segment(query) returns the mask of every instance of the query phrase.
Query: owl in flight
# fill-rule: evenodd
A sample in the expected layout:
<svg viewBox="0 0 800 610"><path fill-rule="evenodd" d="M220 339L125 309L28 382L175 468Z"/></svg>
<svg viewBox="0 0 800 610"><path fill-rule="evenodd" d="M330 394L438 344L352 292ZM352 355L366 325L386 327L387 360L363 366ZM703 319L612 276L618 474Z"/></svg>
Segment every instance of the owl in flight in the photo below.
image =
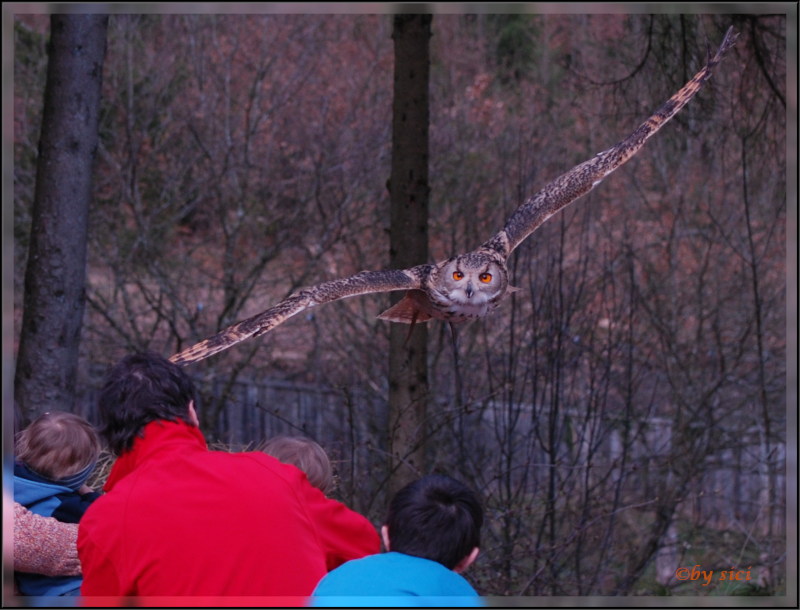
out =
<svg viewBox="0 0 800 610"><path fill-rule="evenodd" d="M377 293L405 290L406 294L398 303L377 317L388 321L412 324L434 319L455 323L481 318L498 306L504 297L515 290L508 282L507 260L512 251L551 216L590 191L606 177L636 154L648 139L664 126L697 93L726 52L733 46L738 36L730 27L717 52L696 75L632 133L616 145L569 170L548 184L518 207L500 231L475 250L435 264L425 264L402 270L363 271L350 277L325 282L296 292L267 310L231 326L170 358L175 363L183 365L207 358L249 338L264 334L289 318L309 308L348 297Z"/></svg>

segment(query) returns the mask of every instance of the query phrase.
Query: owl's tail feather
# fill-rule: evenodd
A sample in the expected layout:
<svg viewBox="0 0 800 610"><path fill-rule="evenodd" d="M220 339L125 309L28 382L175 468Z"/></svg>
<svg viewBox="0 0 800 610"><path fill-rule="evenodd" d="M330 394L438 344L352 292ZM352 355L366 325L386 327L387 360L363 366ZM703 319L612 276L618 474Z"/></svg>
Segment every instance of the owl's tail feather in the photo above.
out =
<svg viewBox="0 0 800 610"><path fill-rule="evenodd" d="M406 294L400 301L377 316L378 319L398 323L402 323L414 325L417 322L426 322L433 317L421 309L417 300L409 294Z"/></svg>

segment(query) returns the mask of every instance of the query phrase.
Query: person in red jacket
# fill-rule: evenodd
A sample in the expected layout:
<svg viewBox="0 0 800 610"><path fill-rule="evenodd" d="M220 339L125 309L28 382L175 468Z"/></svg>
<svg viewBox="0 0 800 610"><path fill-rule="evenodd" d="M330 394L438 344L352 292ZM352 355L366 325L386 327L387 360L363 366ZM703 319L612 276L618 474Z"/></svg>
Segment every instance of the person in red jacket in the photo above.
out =
<svg viewBox="0 0 800 610"><path fill-rule="evenodd" d="M79 524L78 551L84 575L82 596L193 596L209 598L221 596L308 596L328 570L347 561L381 551L377 529L365 518L314 488L300 470L261 452L232 453L209 450L198 426L193 382L181 368L161 356L150 352L130 355L111 369L99 397L101 432L113 454L118 456L104 487L106 493L93 503Z"/></svg>

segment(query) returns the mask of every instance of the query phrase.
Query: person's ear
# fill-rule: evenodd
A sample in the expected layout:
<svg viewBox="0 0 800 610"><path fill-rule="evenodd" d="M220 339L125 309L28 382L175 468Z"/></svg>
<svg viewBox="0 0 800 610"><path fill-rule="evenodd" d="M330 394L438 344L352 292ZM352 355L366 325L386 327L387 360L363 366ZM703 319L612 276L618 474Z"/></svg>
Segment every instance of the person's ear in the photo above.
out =
<svg viewBox="0 0 800 610"><path fill-rule="evenodd" d="M390 551L390 541L388 527L386 524L381 527L381 537L383 541L386 551Z"/></svg>
<svg viewBox="0 0 800 610"><path fill-rule="evenodd" d="M193 399L189 404L189 418L192 424L199 428L200 424L199 425L199 420L194 404Z"/></svg>
<svg viewBox="0 0 800 610"><path fill-rule="evenodd" d="M453 569L453 571L460 574L464 572L476 559L479 553L479 547L474 547L471 552L458 563Z"/></svg>

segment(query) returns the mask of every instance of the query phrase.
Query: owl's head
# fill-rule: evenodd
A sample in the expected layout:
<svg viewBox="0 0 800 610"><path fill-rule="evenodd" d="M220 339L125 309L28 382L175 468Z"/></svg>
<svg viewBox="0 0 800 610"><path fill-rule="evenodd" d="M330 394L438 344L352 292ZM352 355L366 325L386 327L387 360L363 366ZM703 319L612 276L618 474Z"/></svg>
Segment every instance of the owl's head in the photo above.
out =
<svg viewBox="0 0 800 610"><path fill-rule="evenodd" d="M436 286L438 292L452 304L459 306L459 313L470 316L472 315L481 316L494 307L506 293L508 288L508 274L504 260L494 253L477 250L448 260L440 266Z"/></svg>

